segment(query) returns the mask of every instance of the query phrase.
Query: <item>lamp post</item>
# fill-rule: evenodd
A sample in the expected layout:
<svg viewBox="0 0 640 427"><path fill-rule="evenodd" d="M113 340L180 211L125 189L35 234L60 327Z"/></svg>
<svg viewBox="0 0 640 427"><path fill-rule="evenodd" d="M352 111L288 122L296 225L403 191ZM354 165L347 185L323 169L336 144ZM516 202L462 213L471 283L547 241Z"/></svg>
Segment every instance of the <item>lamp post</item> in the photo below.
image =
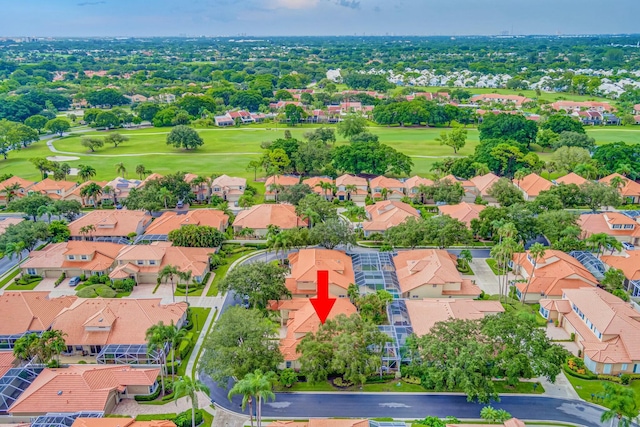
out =
<svg viewBox="0 0 640 427"><path fill-rule="evenodd" d="M200 332L198 330L199 328L198 315L197 313L195 314L196 326L195 324L196 328L196 332Z"/></svg>

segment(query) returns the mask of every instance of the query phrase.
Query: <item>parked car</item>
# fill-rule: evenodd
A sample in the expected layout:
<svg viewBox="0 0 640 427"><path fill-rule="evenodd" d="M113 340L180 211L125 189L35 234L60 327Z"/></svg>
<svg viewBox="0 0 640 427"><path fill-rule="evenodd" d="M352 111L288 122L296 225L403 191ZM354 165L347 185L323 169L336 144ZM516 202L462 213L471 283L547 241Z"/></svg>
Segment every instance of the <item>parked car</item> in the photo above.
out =
<svg viewBox="0 0 640 427"><path fill-rule="evenodd" d="M633 250L635 249L634 245L628 242L624 242L623 241L622 246L625 250Z"/></svg>
<svg viewBox="0 0 640 427"><path fill-rule="evenodd" d="M177 202L176 208L180 209L184 208L184 202L181 200Z"/></svg>
<svg viewBox="0 0 640 427"><path fill-rule="evenodd" d="M117 211L118 210L121 210L123 208L122 204L118 203L116 206Z"/></svg>
<svg viewBox="0 0 640 427"><path fill-rule="evenodd" d="M72 277L69 282L69 286L77 286L80 282L80 277L78 276L74 276L76 277Z"/></svg>

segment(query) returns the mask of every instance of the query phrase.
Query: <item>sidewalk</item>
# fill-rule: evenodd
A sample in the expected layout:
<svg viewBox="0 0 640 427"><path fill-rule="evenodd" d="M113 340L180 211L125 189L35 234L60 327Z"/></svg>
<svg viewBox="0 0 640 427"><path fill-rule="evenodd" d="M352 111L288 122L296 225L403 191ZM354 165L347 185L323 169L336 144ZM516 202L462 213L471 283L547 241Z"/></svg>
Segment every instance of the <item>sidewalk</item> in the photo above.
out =
<svg viewBox="0 0 640 427"><path fill-rule="evenodd" d="M566 377L564 372L561 371L557 377L555 383L552 383L544 377L537 378L537 379L545 389L543 396L560 398L569 399L582 400Z"/></svg>

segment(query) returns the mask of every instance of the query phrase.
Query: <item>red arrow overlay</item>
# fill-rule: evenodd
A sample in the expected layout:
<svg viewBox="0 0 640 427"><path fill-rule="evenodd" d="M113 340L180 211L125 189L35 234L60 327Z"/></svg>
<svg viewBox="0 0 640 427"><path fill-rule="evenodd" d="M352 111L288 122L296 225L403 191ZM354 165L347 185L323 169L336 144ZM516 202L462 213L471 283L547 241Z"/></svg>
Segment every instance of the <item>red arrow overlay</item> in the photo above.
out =
<svg viewBox="0 0 640 427"><path fill-rule="evenodd" d="M336 301L336 298L329 298L329 288L328 271L320 270L317 273L317 297L310 300L322 324L324 324L332 308Z"/></svg>

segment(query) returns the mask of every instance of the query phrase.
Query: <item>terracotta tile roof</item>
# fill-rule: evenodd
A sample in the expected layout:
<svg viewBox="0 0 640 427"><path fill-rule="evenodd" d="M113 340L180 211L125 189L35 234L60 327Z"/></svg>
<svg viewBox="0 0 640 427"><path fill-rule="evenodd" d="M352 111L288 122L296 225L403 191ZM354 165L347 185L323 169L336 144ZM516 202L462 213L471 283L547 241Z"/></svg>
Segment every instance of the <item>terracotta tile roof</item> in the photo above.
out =
<svg viewBox="0 0 640 427"><path fill-rule="evenodd" d="M587 286L597 286L598 282L596 278L576 259L562 251L547 249L543 259L538 259L534 275L527 291L530 294L539 294L547 297L552 296L558 297L562 295L563 290L579 288ZM513 259L515 264L520 266L526 271L527 279L531 274L534 267L527 257L529 252L515 253ZM516 286L522 293L526 287L527 283L518 282Z"/></svg>
<svg viewBox="0 0 640 427"><path fill-rule="evenodd" d="M195 248L171 246L170 242L154 242L149 245L129 245L124 247L116 257L118 267L115 271L129 270L133 272L155 273L159 273L165 265L173 265L180 271L185 272L191 270L194 277L202 276L209 270L209 255L216 252L217 248ZM153 265L146 264L141 266L136 265L139 260L144 261L155 260L157 264Z"/></svg>
<svg viewBox="0 0 640 427"><path fill-rule="evenodd" d="M369 181L369 185L373 192L375 188L386 188L389 190L393 190L398 192L403 195L402 190L404 187L404 183L396 179L383 176L379 176L374 178Z"/></svg>
<svg viewBox="0 0 640 427"><path fill-rule="evenodd" d="M30 189L31 186L35 184L34 183L15 175L1 182L0 183L0 191L1 191L10 186L15 184L19 184L21 189L26 190Z"/></svg>
<svg viewBox="0 0 640 427"><path fill-rule="evenodd" d="M539 195L541 191L549 190L553 185L551 182L536 174L533 173L526 176L521 180L517 184L519 188L523 191L530 197L535 197Z"/></svg>
<svg viewBox="0 0 640 427"><path fill-rule="evenodd" d="M587 180L579 175L573 172L570 173L555 180L556 184L566 184L564 185L574 184L579 186L587 182Z"/></svg>
<svg viewBox="0 0 640 427"><path fill-rule="evenodd" d="M260 229L265 229L271 224L278 226L282 229L289 229L308 225L307 221L299 217L295 212L295 207L287 204L261 204L239 212L233 223L233 227L250 228L255 230Z"/></svg>
<svg viewBox="0 0 640 427"><path fill-rule="evenodd" d="M336 178L336 186L340 186L353 185L367 187L367 179L347 174L341 176Z"/></svg>
<svg viewBox="0 0 640 427"><path fill-rule="evenodd" d="M141 182L139 183L137 188L142 188L149 182L153 180L157 180L163 178L163 175L157 173L153 173L148 176Z"/></svg>
<svg viewBox="0 0 640 427"><path fill-rule="evenodd" d="M565 290L565 298L578 308L584 315L585 320L581 319L573 310L564 317L578 330L581 337L585 355L596 362L609 363L629 363L640 360L640 314L627 303L602 289L596 287ZM587 318L603 336L600 340L585 324Z"/></svg>
<svg viewBox="0 0 640 427"><path fill-rule="evenodd" d="M126 210L96 210L90 212L74 221L69 224L69 228L72 236L77 237L84 237L80 232L81 228L88 225L94 225L96 229L89 234L94 237L105 236L119 236L126 237L128 234L142 230L151 222L151 216L144 211Z"/></svg>
<svg viewBox="0 0 640 427"><path fill-rule="evenodd" d="M454 205L446 205L438 206L439 211L441 215L447 215L464 223L469 227L472 219L478 219L481 211L485 209L486 206L482 205L464 202Z"/></svg>
<svg viewBox="0 0 640 427"><path fill-rule="evenodd" d="M297 293L296 282L317 282L317 270L325 270L329 271L329 283L336 285L346 290L350 284L355 283L355 277L351 257L342 252L337 250L321 249L301 249L300 251L290 254L289 258L291 269L287 282L292 293ZM310 291L304 291L307 295Z"/></svg>
<svg viewBox="0 0 640 427"><path fill-rule="evenodd" d="M186 303L161 304L161 299L111 299L96 298L92 299L77 299L72 305L62 309L52 322L52 327L67 333L66 341L68 345L142 344L146 343L145 334L147 329L161 321L165 324L177 324L183 316L187 308ZM100 327L105 330L95 330Z"/></svg>
<svg viewBox="0 0 640 427"><path fill-rule="evenodd" d="M8 371L13 368L16 361L12 351L0 351L0 379Z"/></svg>
<svg viewBox="0 0 640 427"><path fill-rule="evenodd" d="M215 187L216 186L224 188L227 187L246 187L246 179L237 177L230 177L226 175L221 175L213 180L211 187Z"/></svg>
<svg viewBox="0 0 640 427"><path fill-rule="evenodd" d="M8 291L0 295L0 311L3 319L0 323L0 335L8 335L19 334L29 331L42 331L48 329L57 314L64 309L72 305L78 298L74 296L66 296L54 298L49 298L49 292L43 291L16 292Z"/></svg>
<svg viewBox="0 0 640 427"><path fill-rule="evenodd" d="M411 189L416 188L417 188L421 185L429 186L433 185L434 182L432 180L418 176L416 175L404 181L404 185L407 192L408 194Z"/></svg>
<svg viewBox="0 0 640 427"><path fill-rule="evenodd" d="M297 360L300 356L295 349L303 337L308 333L315 333L319 328L321 323L310 300L305 298L302 306L296 310L290 308L288 320L286 322L286 336L281 340L280 349L286 361ZM332 319L341 314L349 316L357 312L356 308L347 298L337 298L327 318Z"/></svg>
<svg viewBox="0 0 640 427"><path fill-rule="evenodd" d="M302 181L303 184L307 184L315 193L323 195L325 194L325 190L322 189L318 184L323 183L321 182L328 183L332 183L333 185L333 179L332 179L328 177L312 177L306 179Z"/></svg>
<svg viewBox="0 0 640 427"><path fill-rule="evenodd" d="M448 181L453 184L457 182L461 184L464 188L470 188L474 187L474 185L471 181L462 179L460 179L451 174L448 175L443 177L438 181Z"/></svg>
<svg viewBox="0 0 640 427"><path fill-rule="evenodd" d="M626 278L633 281L640 280L640 251L628 251L625 256L609 256L607 255L601 256L601 260L606 264L614 268L621 269L624 273Z"/></svg>
<svg viewBox="0 0 640 427"><path fill-rule="evenodd" d="M82 241L69 241L60 243L47 245L43 250L37 251L32 251L29 255L29 259L21 266L23 269L28 268L44 269L48 268L75 269L81 269L95 272L104 271L112 266L119 252L125 245L106 242ZM67 259L67 255L74 255L76 260L71 261ZM86 255L88 259L84 260L79 259L82 255Z"/></svg>
<svg viewBox="0 0 640 427"><path fill-rule="evenodd" d="M475 176L469 180L476 188L479 192L482 197L486 197L490 195L488 195L488 190L499 180L498 176L492 173L488 173L484 175Z"/></svg>
<svg viewBox="0 0 640 427"><path fill-rule="evenodd" d="M110 417L108 418L77 418L72 425L72 427L177 427L173 421L166 420L136 421L135 418L126 418Z"/></svg>
<svg viewBox="0 0 640 427"><path fill-rule="evenodd" d="M300 183L300 177L298 176L279 175L275 175L267 178L265 184L265 194L274 194L270 189L270 185L279 185L285 187L293 186Z"/></svg>
<svg viewBox="0 0 640 427"><path fill-rule="evenodd" d="M639 183L616 173L614 173L599 180L600 182L609 183L609 185L614 177L619 177L625 180L625 185L620 190L621 195L624 197L636 197L640 196L640 183Z"/></svg>
<svg viewBox="0 0 640 427"><path fill-rule="evenodd" d="M625 215L615 212L606 212L608 213L588 214L582 214L578 219L578 224L582 230L585 238L593 234L604 233L613 236L632 236L636 228L640 228L637 222ZM611 229L610 225L617 224L622 226L622 228L616 229ZM624 226L626 225L632 227L625 229Z"/></svg>
<svg viewBox="0 0 640 427"><path fill-rule="evenodd" d="M0 235L4 234L9 226L17 224L25 220L22 218L7 217L3 217L1 218L0 219Z"/></svg>
<svg viewBox="0 0 640 427"><path fill-rule="evenodd" d="M77 184L75 182L65 181L57 181L47 178L39 182L38 182L29 188L29 191L45 193L60 191L62 196L68 192L72 189L76 187Z"/></svg>
<svg viewBox="0 0 640 427"><path fill-rule="evenodd" d="M441 299L407 300L405 302L414 332L419 336L427 334L436 323L453 319L462 319L466 320L481 319L487 315L500 313L505 311L502 305L499 301L460 299L446 298L448 299Z"/></svg>
<svg viewBox="0 0 640 427"><path fill-rule="evenodd" d="M441 285L459 283L463 281L461 274L457 270L455 261L456 257L444 250L428 249L401 251L394 258L394 262L402 294L425 285Z"/></svg>
<svg viewBox="0 0 640 427"><path fill-rule="evenodd" d="M196 225L213 227L223 232L228 225L229 217L220 210L212 209L196 209L188 211L186 214L179 214L175 212L165 212L158 218L156 218L146 230L144 234L153 234L168 235L171 230L176 230L185 225Z"/></svg>
<svg viewBox="0 0 640 427"><path fill-rule="evenodd" d="M363 229L367 231L383 232L390 228L398 225L402 223L409 217L420 218L420 213L410 205L403 202L386 200L365 207L369 219L363 222Z"/></svg>
<svg viewBox="0 0 640 427"><path fill-rule="evenodd" d="M121 391L127 386L150 386L154 384L159 373L159 368L137 369L125 365L111 366L87 365L72 365L67 368L45 369L22 394L8 410L12 415L57 412L104 411L107 406L108 399L113 399L113 393Z"/></svg>

